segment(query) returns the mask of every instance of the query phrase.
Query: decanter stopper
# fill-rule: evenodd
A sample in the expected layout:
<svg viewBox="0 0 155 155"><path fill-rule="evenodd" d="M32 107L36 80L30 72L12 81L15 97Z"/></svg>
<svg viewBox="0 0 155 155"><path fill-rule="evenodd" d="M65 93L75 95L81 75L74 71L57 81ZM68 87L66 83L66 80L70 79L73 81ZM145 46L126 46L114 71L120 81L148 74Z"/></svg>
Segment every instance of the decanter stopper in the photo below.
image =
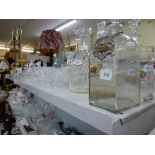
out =
<svg viewBox="0 0 155 155"><path fill-rule="evenodd" d="M89 42L90 36L92 33L92 28L87 26L84 26L80 27L74 30L75 36L76 34L76 40L78 45L78 49L81 50L88 50L89 48Z"/></svg>
<svg viewBox="0 0 155 155"><path fill-rule="evenodd" d="M140 23L140 19L131 19L133 20L129 20L128 25L131 31L131 34L130 36L135 42L136 40L136 44L137 43L140 36L139 32L138 31Z"/></svg>

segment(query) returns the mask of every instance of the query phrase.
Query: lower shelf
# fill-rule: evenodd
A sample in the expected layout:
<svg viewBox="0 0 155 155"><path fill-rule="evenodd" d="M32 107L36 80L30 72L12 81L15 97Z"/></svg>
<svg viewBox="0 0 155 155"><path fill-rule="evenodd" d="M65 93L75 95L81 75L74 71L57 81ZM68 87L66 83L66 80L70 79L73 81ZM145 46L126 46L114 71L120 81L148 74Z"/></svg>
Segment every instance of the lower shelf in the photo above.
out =
<svg viewBox="0 0 155 155"><path fill-rule="evenodd" d="M29 81L21 81L19 80L14 82L22 87L22 88L26 89L34 94L39 97L60 109L64 111L73 116L97 129L106 134L145 134L149 132L155 125L155 104L151 104L151 103L141 105L126 111L122 113L116 114L94 107L90 105L89 104L88 94L79 94L71 92L69 90L57 88L46 88L36 85L33 83Z"/></svg>

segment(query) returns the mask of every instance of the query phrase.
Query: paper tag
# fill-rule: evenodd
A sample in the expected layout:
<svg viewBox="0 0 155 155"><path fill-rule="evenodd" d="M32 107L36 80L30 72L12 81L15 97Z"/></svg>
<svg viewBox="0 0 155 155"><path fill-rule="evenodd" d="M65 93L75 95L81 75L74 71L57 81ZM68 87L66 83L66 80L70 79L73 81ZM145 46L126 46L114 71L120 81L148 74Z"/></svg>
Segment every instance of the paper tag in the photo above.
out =
<svg viewBox="0 0 155 155"><path fill-rule="evenodd" d="M144 67L144 71L146 72L154 70L153 69L153 65L145 64Z"/></svg>
<svg viewBox="0 0 155 155"><path fill-rule="evenodd" d="M83 63L84 62L80 59L74 59L71 63L75 65L82 65Z"/></svg>
<svg viewBox="0 0 155 155"><path fill-rule="evenodd" d="M18 74L22 73L22 68L16 68L16 73Z"/></svg>
<svg viewBox="0 0 155 155"><path fill-rule="evenodd" d="M128 69L127 72L128 70L128 75L133 75L137 74L135 69Z"/></svg>
<svg viewBox="0 0 155 155"><path fill-rule="evenodd" d="M112 78L112 69L102 69L101 68L100 72L99 76L100 74L100 79L107 80L111 80Z"/></svg>

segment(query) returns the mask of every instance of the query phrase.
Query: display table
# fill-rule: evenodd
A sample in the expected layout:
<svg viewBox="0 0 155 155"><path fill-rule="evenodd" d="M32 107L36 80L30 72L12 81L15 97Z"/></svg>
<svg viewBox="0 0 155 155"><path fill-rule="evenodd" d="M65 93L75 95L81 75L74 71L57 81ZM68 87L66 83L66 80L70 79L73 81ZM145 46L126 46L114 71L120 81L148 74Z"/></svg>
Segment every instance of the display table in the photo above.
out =
<svg viewBox="0 0 155 155"><path fill-rule="evenodd" d="M35 95L41 98L47 102L64 111L84 122L101 131L106 134L146 134L154 128L155 124L155 104L147 103L149 104L143 104L139 106L133 108L122 113L116 114L114 114L105 110L100 109L89 105L89 101L88 94L79 94L71 92L69 90L57 88L47 88L40 86L37 85L29 81L25 81L15 80L14 82L19 85L23 88L26 89L31 92Z"/></svg>

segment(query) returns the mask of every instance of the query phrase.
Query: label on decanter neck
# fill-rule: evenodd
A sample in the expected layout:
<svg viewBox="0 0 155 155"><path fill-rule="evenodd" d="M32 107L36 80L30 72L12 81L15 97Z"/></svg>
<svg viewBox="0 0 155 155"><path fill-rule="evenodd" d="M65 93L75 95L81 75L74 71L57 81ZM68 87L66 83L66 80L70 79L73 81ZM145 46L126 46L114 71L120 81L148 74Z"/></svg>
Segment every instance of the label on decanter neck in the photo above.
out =
<svg viewBox="0 0 155 155"><path fill-rule="evenodd" d="M74 59L74 60L70 62L74 65L82 65L83 63L82 59Z"/></svg>
<svg viewBox="0 0 155 155"><path fill-rule="evenodd" d="M107 80L111 80L112 78L112 69L111 69L105 68L107 69L101 69L99 74L100 78L100 79Z"/></svg>
<svg viewBox="0 0 155 155"><path fill-rule="evenodd" d="M104 60L107 56L112 54L114 50L115 44L115 43L111 38L110 40L107 36L106 38L100 38L96 41L94 46L92 50L92 55L93 53L94 57L96 57L101 60Z"/></svg>

